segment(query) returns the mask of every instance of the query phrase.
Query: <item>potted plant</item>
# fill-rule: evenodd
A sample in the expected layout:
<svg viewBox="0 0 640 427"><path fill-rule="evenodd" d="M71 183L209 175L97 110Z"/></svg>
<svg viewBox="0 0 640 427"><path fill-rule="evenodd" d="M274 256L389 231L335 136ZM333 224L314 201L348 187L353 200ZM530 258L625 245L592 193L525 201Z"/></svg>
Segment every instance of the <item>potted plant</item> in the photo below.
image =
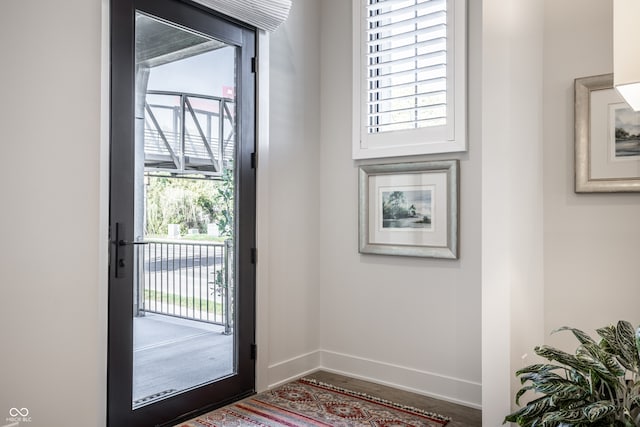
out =
<svg viewBox="0 0 640 427"><path fill-rule="evenodd" d="M556 331L571 331L580 344L573 355L545 345L535 348L535 353L551 362L528 366L516 372L523 386L516 395L516 405L526 392L533 391L540 395L506 417L503 423L514 422L521 426L534 427L604 426L611 427L640 427L640 341L639 337L640 329L635 330L629 322L621 321L616 325L604 327L597 330L600 340L597 342L581 330L565 326Z"/></svg>

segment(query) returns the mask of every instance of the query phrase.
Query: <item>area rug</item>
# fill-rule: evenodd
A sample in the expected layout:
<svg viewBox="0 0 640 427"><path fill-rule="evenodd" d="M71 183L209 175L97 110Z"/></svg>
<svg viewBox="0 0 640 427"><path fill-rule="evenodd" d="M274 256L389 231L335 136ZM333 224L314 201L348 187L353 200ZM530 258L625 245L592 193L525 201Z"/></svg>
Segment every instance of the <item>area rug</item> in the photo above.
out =
<svg viewBox="0 0 640 427"><path fill-rule="evenodd" d="M440 427L448 424L449 418L436 414L398 404L310 379L303 378L206 414L178 426L183 427L320 427Z"/></svg>

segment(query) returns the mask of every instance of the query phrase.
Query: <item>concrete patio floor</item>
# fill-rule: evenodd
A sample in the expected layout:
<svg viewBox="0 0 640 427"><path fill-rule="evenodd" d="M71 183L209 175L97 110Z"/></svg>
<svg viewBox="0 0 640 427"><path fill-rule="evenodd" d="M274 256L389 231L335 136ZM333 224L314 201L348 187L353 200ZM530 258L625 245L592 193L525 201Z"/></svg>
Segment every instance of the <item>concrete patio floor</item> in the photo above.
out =
<svg viewBox="0 0 640 427"><path fill-rule="evenodd" d="M146 314L144 317L134 317L134 365L133 398L135 408L143 405L228 375L233 372L233 335L223 335L224 327L201 322L154 314Z"/></svg>

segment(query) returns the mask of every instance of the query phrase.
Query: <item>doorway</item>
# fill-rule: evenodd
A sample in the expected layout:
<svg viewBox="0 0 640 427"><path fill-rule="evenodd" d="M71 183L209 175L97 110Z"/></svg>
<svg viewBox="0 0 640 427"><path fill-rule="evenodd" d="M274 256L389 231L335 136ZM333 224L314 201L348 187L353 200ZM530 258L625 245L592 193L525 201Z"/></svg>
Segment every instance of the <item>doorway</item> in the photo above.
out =
<svg viewBox="0 0 640 427"><path fill-rule="evenodd" d="M252 66L255 50L255 31L188 3L172 0L113 0L112 5L111 92L110 244L108 391L108 426L170 425L184 418L254 393L255 384L255 168L255 76Z"/></svg>

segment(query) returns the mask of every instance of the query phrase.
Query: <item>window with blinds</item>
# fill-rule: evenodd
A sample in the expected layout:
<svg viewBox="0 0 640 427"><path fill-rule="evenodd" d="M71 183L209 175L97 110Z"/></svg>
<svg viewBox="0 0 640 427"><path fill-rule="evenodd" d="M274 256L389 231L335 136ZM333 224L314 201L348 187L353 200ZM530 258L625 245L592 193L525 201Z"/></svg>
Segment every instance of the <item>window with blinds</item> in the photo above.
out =
<svg viewBox="0 0 640 427"><path fill-rule="evenodd" d="M354 138L354 158L380 157L466 150L464 139L464 110L455 105L460 102L464 108L465 76L464 28L465 24L465 0L354 0L357 4L354 38L359 44L354 66L356 94L354 98L358 104L354 110L359 118L358 131Z"/></svg>

